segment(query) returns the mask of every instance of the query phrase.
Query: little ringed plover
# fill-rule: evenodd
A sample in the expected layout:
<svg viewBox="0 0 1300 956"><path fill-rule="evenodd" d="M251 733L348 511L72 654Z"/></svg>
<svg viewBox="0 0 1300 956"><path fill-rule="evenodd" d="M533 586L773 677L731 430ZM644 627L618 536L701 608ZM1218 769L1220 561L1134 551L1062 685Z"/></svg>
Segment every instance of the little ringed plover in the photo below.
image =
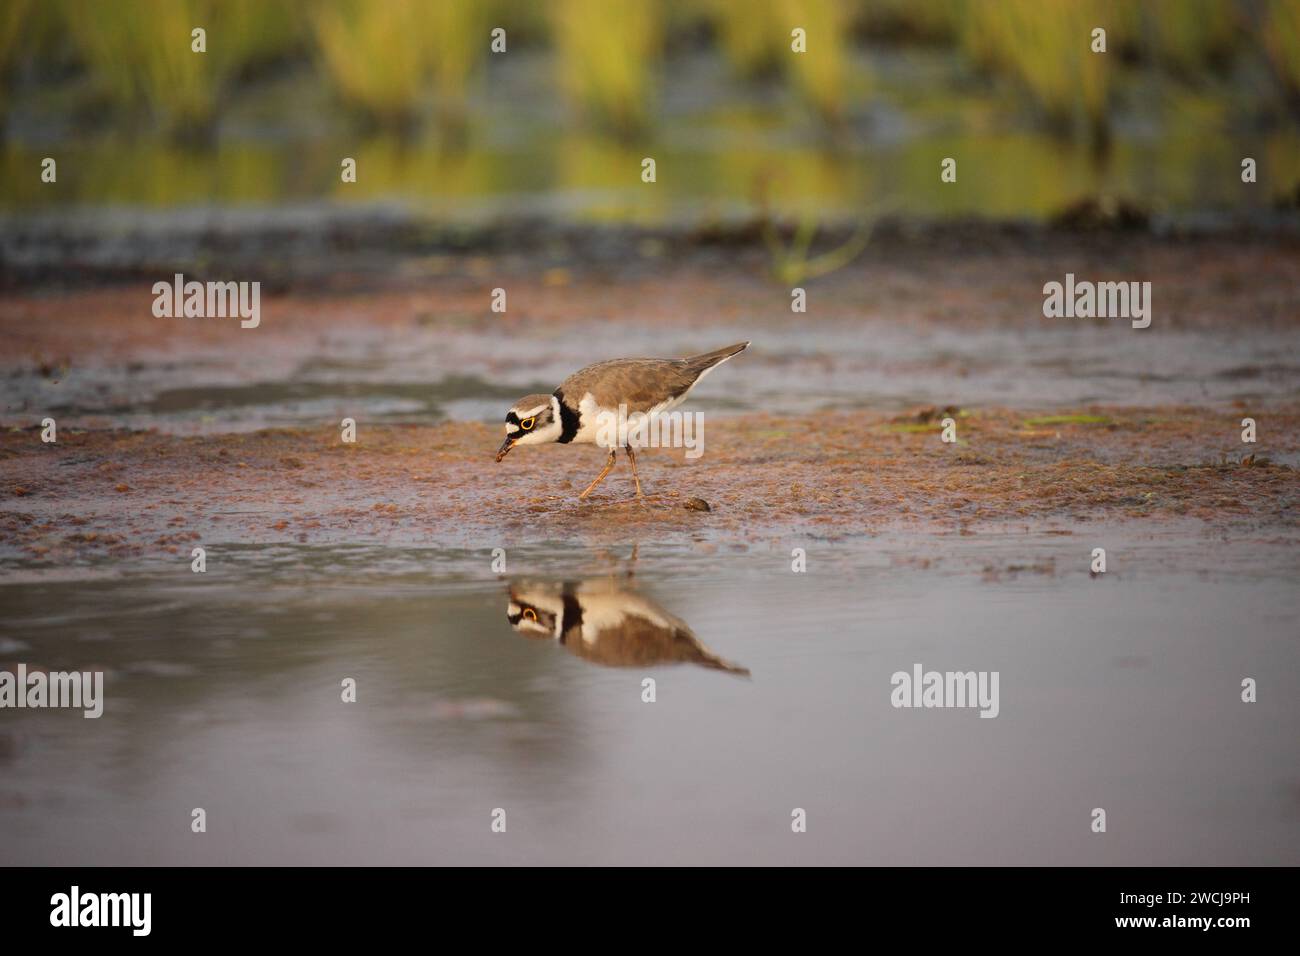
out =
<svg viewBox="0 0 1300 956"><path fill-rule="evenodd" d="M620 406L627 415L642 415L648 420L681 404L696 384L712 369L748 347L749 342L743 342L683 359L624 358L605 361L584 368L565 379L551 395L535 394L522 397L511 406L505 418L506 436L495 457L499 463L516 445L555 443L596 443L601 430L600 423L620 414ZM583 500L608 475L615 463L617 449L611 446L605 467L579 497ZM636 456L630 442L623 446L630 460L638 498L643 497L636 469Z"/></svg>
<svg viewBox="0 0 1300 956"><path fill-rule="evenodd" d="M559 584L521 582L509 585L508 620L515 632L526 638L554 640L582 659L605 666L644 667L682 663L689 663L748 677L750 670L719 657L700 641L687 624L650 599L609 580L597 579Z"/></svg>

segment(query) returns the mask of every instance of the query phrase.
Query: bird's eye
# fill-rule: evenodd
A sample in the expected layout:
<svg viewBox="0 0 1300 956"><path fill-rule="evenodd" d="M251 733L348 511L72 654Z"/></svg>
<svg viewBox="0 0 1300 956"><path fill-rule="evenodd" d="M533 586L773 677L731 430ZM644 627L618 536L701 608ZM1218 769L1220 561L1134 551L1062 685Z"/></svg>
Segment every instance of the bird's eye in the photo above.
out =
<svg viewBox="0 0 1300 956"><path fill-rule="evenodd" d="M537 622L537 614L532 608L526 608L523 612L523 617L533 622Z"/></svg>
<svg viewBox="0 0 1300 956"><path fill-rule="evenodd" d="M521 422L520 425L521 429L525 431L532 429L535 423L535 417L532 417Z"/></svg>

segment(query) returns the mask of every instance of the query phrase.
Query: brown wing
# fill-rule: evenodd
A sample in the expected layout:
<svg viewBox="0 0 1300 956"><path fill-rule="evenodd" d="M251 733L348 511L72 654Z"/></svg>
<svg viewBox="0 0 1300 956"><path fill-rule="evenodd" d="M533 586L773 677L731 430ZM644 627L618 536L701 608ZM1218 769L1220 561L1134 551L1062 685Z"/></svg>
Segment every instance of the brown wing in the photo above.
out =
<svg viewBox="0 0 1300 956"><path fill-rule="evenodd" d="M618 626L601 628L591 644L586 643L580 633L573 633L565 643L566 648L581 658L607 666L624 667L647 666L680 663L689 663L747 676L748 669L728 662L718 657L700 643L693 633L684 626L663 626L639 615L629 614Z"/></svg>
<svg viewBox="0 0 1300 956"><path fill-rule="evenodd" d="M697 375L719 363L733 356L746 349L750 343L746 341L687 358L683 360L687 366L696 371Z"/></svg>
<svg viewBox="0 0 1300 956"><path fill-rule="evenodd" d="M702 370L693 368L682 360L658 359L616 359L595 364L582 369L565 380L560 387L569 402L576 405L586 393L591 393L598 404L607 408L614 408L625 402L629 412L645 412L664 401L681 395L695 382Z"/></svg>

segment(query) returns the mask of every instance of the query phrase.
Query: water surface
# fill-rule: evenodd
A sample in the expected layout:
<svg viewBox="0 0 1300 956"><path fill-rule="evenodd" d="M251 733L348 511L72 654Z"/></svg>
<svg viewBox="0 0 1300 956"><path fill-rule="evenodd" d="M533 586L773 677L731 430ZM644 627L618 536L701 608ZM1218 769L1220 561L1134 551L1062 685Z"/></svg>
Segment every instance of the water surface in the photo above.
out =
<svg viewBox="0 0 1300 956"><path fill-rule="evenodd" d="M813 539L760 549L655 547L599 553L558 545L511 552L505 576L492 574L489 553L345 548L215 549L206 576L163 568L82 576L20 571L1 587L0 658L62 669L105 668L108 705L99 721L62 711L6 711L0 738L0 856L8 863L879 863L1290 864L1300 850L1299 703L1295 549L1256 541L1219 541L1188 527L1154 534L1098 528L1087 536L1032 533L861 540L833 547ZM602 661L512 625L522 591L560 596L567 589L584 597L589 620L666 615L749 677L695 663ZM927 669L1000 671L1000 716L981 720L973 710L903 710L890 707L890 675L920 662ZM1111 569L1101 578L1086 572L1093 540L1107 542ZM808 573L791 573L789 546L808 548ZM1239 701L1242 677L1259 679L1259 703ZM1107 808L1109 833L1089 833L1090 811ZM193 807L207 810L208 834L189 832ZM808 811L808 833L790 832L794 807ZM507 833L490 831L493 809L507 810ZM340 681L357 680L357 702L340 700ZM656 680L656 702L642 702L644 678Z"/></svg>

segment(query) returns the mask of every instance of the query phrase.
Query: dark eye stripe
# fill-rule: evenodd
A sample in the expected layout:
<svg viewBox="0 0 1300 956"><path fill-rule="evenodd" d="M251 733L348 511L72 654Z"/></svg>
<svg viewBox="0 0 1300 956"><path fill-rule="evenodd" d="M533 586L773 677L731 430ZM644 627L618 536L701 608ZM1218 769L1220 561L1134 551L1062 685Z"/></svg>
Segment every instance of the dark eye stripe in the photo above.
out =
<svg viewBox="0 0 1300 956"><path fill-rule="evenodd" d="M517 413L513 410L508 411L505 420L508 422L519 423L520 419ZM544 412L544 410L527 416L524 420L539 418Z"/></svg>

